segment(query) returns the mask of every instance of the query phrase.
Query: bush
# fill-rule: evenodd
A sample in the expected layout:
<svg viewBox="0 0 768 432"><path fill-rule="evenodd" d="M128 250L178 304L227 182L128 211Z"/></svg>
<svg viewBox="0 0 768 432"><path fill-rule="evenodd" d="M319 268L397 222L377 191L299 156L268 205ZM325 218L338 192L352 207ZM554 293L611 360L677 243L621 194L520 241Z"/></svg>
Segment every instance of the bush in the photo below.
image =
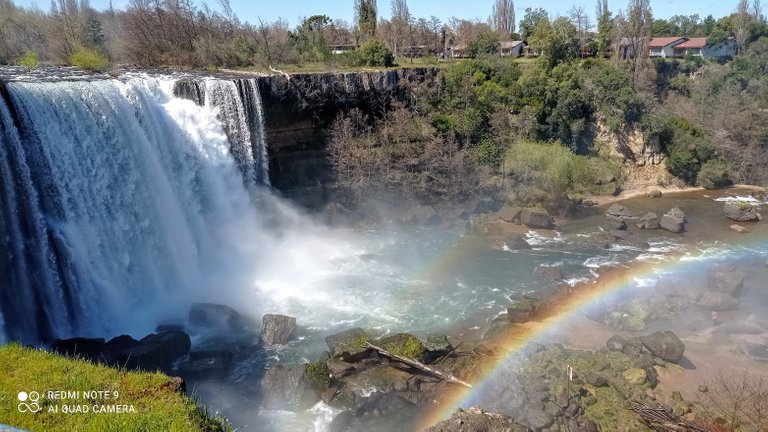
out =
<svg viewBox="0 0 768 432"><path fill-rule="evenodd" d="M86 48L79 48L74 53L69 56L68 60L71 65L84 70L98 72L107 70L109 66L109 60L104 56L94 50Z"/></svg>
<svg viewBox="0 0 768 432"><path fill-rule="evenodd" d="M394 63L394 57L391 51L387 48L383 42L374 39L367 42L357 50L358 57L361 65L363 66L380 67L391 67Z"/></svg>
<svg viewBox="0 0 768 432"><path fill-rule="evenodd" d="M23 67L29 70L37 68L39 65L39 60L38 56L36 52L30 50L18 59L18 64Z"/></svg>
<svg viewBox="0 0 768 432"><path fill-rule="evenodd" d="M697 177L697 183L701 186L707 189L715 189L729 186L733 184L731 177L731 168L727 163L719 159L711 159L702 165Z"/></svg>

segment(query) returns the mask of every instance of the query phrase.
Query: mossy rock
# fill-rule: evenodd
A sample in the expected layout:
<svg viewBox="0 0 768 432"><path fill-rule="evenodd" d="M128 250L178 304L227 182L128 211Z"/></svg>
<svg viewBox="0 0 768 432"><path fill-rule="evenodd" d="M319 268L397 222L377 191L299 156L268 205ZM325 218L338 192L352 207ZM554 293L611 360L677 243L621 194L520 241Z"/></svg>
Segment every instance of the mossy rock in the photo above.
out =
<svg viewBox="0 0 768 432"><path fill-rule="evenodd" d="M352 328L342 332L326 337L326 342L333 357L349 362L354 362L359 361L369 356L371 350L365 346L371 339L361 328Z"/></svg>
<svg viewBox="0 0 768 432"><path fill-rule="evenodd" d="M378 344L383 348L393 354L416 360L423 362L427 352L422 342L414 336L406 333L401 333L381 339Z"/></svg>
<svg viewBox="0 0 768 432"><path fill-rule="evenodd" d="M635 385L642 385L646 382L647 378L647 373L644 369L638 368L631 368L622 373L622 375L626 381L630 384Z"/></svg>
<svg viewBox="0 0 768 432"><path fill-rule="evenodd" d="M305 380L314 388L320 391L322 391L329 387L330 383L330 377L331 373L327 364L324 360L313 362L305 365L304 374Z"/></svg>

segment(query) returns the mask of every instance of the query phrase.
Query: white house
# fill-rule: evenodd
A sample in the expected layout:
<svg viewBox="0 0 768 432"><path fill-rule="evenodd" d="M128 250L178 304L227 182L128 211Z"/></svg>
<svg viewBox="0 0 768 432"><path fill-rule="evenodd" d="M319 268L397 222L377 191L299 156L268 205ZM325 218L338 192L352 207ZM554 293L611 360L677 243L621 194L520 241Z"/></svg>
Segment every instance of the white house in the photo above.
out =
<svg viewBox="0 0 768 432"><path fill-rule="evenodd" d="M650 57L655 57L670 58L674 56L674 48L681 43L685 42L687 38L679 37L662 37L660 38L653 38L648 42L649 54Z"/></svg>
<svg viewBox="0 0 768 432"><path fill-rule="evenodd" d="M706 58L714 58L731 57L736 54L736 46L735 39L729 38L721 43L709 46L707 43L707 38L692 38L674 47L674 57L684 57L688 55Z"/></svg>
<svg viewBox="0 0 768 432"><path fill-rule="evenodd" d="M499 52L500 56L505 57L512 57L516 58L522 55L525 42L523 41L501 41L499 44Z"/></svg>

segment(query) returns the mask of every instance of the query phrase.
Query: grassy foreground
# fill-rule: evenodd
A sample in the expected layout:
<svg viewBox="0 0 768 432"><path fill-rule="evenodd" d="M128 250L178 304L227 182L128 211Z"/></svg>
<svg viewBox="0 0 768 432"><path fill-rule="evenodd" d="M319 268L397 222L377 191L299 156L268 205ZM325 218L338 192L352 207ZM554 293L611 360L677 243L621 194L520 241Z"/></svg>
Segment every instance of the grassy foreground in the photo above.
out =
<svg viewBox="0 0 768 432"><path fill-rule="evenodd" d="M206 410L184 394L178 392L168 376L160 373L129 372L94 364L86 361L67 358L44 351L13 345L0 347L0 423L33 431L53 430L88 431L219 431L228 429L221 422L211 417ZM24 407L20 399L20 391L29 394ZM36 395L31 392L40 394L35 406L31 404ZM71 394L50 394L54 391L63 391Z"/></svg>

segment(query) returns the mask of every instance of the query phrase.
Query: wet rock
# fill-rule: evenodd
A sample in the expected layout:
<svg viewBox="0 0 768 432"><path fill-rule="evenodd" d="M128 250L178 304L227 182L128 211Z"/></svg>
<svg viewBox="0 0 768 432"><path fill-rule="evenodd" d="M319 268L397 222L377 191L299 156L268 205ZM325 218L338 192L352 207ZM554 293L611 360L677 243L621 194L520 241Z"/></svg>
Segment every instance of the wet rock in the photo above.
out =
<svg viewBox="0 0 768 432"><path fill-rule="evenodd" d="M563 274L560 266L554 266L550 265L540 264L534 269L533 276L540 279L549 280L563 280Z"/></svg>
<svg viewBox="0 0 768 432"><path fill-rule="evenodd" d="M733 296L738 296L743 288L743 283L746 276L744 272L740 271L732 266L722 264L711 267L708 271L708 284L707 286L710 291L724 293Z"/></svg>
<svg viewBox="0 0 768 432"><path fill-rule="evenodd" d="M448 354L453 350L453 346L445 335L429 335L423 343L425 349L427 353L426 358L427 362L433 361Z"/></svg>
<svg viewBox="0 0 768 432"><path fill-rule="evenodd" d="M543 302L540 300L528 298L522 298L507 307L507 318L510 323L523 323L529 321L538 309L542 306Z"/></svg>
<svg viewBox="0 0 768 432"><path fill-rule="evenodd" d="M606 233L612 237L613 242L617 243L623 246L627 246L636 248L641 249L646 249L650 247L648 243L644 240L640 238L637 234L627 231L618 230L614 230Z"/></svg>
<svg viewBox="0 0 768 432"><path fill-rule="evenodd" d="M267 314L263 316L262 323L263 321L261 336L265 344L270 345L280 345L288 343L289 341L294 335L296 327L296 318L283 315Z"/></svg>
<svg viewBox="0 0 768 432"><path fill-rule="evenodd" d="M730 219L739 222L759 221L762 220L761 214L758 212L758 208L747 202L735 201L727 201L724 205L725 216Z"/></svg>
<svg viewBox="0 0 768 432"><path fill-rule="evenodd" d="M335 416L329 425L329 432L345 432L350 430L349 426L350 427L356 419L355 418L354 413L350 410L345 410Z"/></svg>
<svg viewBox="0 0 768 432"><path fill-rule="evenodd" d="M175 323L163 323L156 326L155 331L156 333L159 332L176 330L180 331L184 331L185 329L184 325L183 324Z"/></svg>
<svg viewBox="0 0 768 432"><path fill-rule="evenodd" d="M665 331L663 332L657 332L647 336L641 336L640 339L643 345L651 354L664 360L664 361L676 363L680 361L683 357L685 346L682 341L678 338L676 334L671 331Z"/></svg>
<svg viewBox="0 0 768 432"><path fill-rule="evenodd" d="M627 382L632 385L641 385L645 383L647 378L647 373L645 369L639 368L632 368L625 371L622 375Z"/></svg>
<svg viewBox="0 0 768 432"><path fill-rule="evenodd" d="M332 378L339 379L349 374L356 369L353 364L343 361L334 359L330 359L326 361L329 372Z"/></svg>
<svg viewBox="0 0 768 432"><path fill-rule="evenodd" d="M105 347L111 358L114 358L121 353L130 349L137 345L140 342L128 335L121 335L113 338L106 342Z"/></svg>
<svg viewBox="0 0 768 432"><path fill-rule="evenodd" d="M641 217L637 225L638 228L643 229L660 229L660 221L656 213L648 212Z"/></svg>
<svg viewBox="0 0 768 432"><path fill-rule="evenodd" d="M657 198L662 197L663 193L659 190L653 190L649 192L647 196L651 198Z"/></svg>
<svg viewBox="0 0 768 432"><path fill-rule="evenodd" d="M687 222L684 212L677 207L674 207L669 211L662 216L660 223L660 228L673 233L683 233L685 230L685 226Z"/></svg>
<svg viewBox="0 0 768 432"><path fill-rule="evenodd" d="M158 369L166 371L170 369L171 363L177 359L186 355L190 352L191 342L189 337L185 332L176 330L151 334L142 339L132 348L123 352L118 355L118 362L129 369L139 369L152 371Z"/></svg>
<svg viewBox="0 0 768 432"><path fill-rule="evenodd" d="M530 244L520 235L510 235L505 241L506 247L510 250L527 250L531 249Z"/></svg>
<svg viewBox="0 0 768 432"><path fill-rule="evenodd" d="M104 338L94 338L76 337L67 339L58 339L54 340L51 346L52 351L66 356L85 359L94 362L104 361L107 350Z"/></svg>
<svg viewBox="0 0 768 432"><path fill-rule="evenodd" d="M536 409L528 409L522 416L524 423L528 424L531 429L537 430L541 430L550 426L555 422L553 416L542 410Z"/></svg>
<svg viewBox="0 0 768 432"><path fill-rule="evenodd" d="M417 225L433 226L442 223L442 219L432 206L424 205L417 205L417 206L409 208L405 216L400 220L406 223Z"/></svg>
<svg viewBox="0 0 768 432"><path fill-rule="evenodd" d="M613 204L606 212L606 216L611 216L617 218L630 218L635 217L627 208L620 204Z"/></svg>
<svg viewBox="0 0 768 432"><path fill-rule="evenodd" d="M191 308L188 318L190 325L218 330L240 330L248 326L248 320L231 307L224 305L209 303L194 303Z"/></svg>
<svg viewBox="0 0 768 432"><path fill-rule="evenodd" d="M730 229L739 233L745 233L749 232L749 230L743 226L736 224L732 224L734 225L730 225Z"/></svg>
<svg viewBox="0 0 768 432"><path fill-rule="evenodd" d="M521 222L525 225L531 228L549 229L553 229L555 226L549 213L545 209L529 208L521 210Z"/></svg>
<svg viewBox="0 0 768 432"><path fill-rule="evenodd" d="M304 376L305 367L303 365L291 366L276 365L269 369L261 381L260 385L263 395L262 404L265 409L276 410L284 410L295 411L305 409L313 405L320 400L319 395L311 387Z"/></svg>
<svg viewBox="0 0 768 432"><path fill-rule="evenodd" d="M370 341L370 337L360 328L352 328L342 332L326 337L326 342L333 357L349 362L355 362L363 359L369 356L371 350L365 347L365 343Z"/></svg>
<svg viewBox="0 0 768 432"><path fill-rule="evenodd" d="M498 218L505 222L512 223L520 224L520 221L522 209L519 207L504 205L497 213Z"/></svg>
<svg viewBox="0 0 768 432"><path fill-rule="evenodd" d="M612 335L606 342L606 346L608 350L613 351L622 352L626 344L626 340L618 335Z"/></svg>
<svg viewBox="0 0 768 432"><path fill-rule="evenodd" d="M608 231L619 230L627 230L627 225L623 218L621 218L609 215L606 215L603 224L603 228Z"/></svg>
<svg viewBox="0 0 768 432"><path fill-rule="evenodd" d="M465 432L469 431L486 432L525 432L530 430L522 426L506 415L487 412L478 407L474 407L466 410L459 409L454 413L450 419L442 421L428 428L425 432Z"/></svg>
<svg viewBox="0 0 768 432"><path fill-rule="evenodd" d="M498 337L506 335L510 331L512 330L513 326L511 322L508 318L507 314L500 314L494 318L491 322L489 327L484 332L482 336L482 340L494 342Z"/></svg>
<svg viewBox="0 0 768 432"><path fill-rule="evenodd" d="M423 362L426 355L426 349L420 340L414 336L406 333L400 333L386 337L376 341L376 344L393 354L416 360Z"/></svg>
<svg viewBox="0 0 768 432"><path fill-rule="evenodd" d="M179 374L188 379L198 380L213 379L220 379L226 376L229 371L229 364L224 362L224 360L218 357L212 357L210 358L204 358L196 360L192 360L184 363L179 367Z"/></svg>
<svg viewBox="0 0 768 432"><path fill-rule="evenodd" d="M701 296L696 303L700 307L716 311L732 310L738 306L738 300L729 294L718 292L706 291Z"/></svg>

